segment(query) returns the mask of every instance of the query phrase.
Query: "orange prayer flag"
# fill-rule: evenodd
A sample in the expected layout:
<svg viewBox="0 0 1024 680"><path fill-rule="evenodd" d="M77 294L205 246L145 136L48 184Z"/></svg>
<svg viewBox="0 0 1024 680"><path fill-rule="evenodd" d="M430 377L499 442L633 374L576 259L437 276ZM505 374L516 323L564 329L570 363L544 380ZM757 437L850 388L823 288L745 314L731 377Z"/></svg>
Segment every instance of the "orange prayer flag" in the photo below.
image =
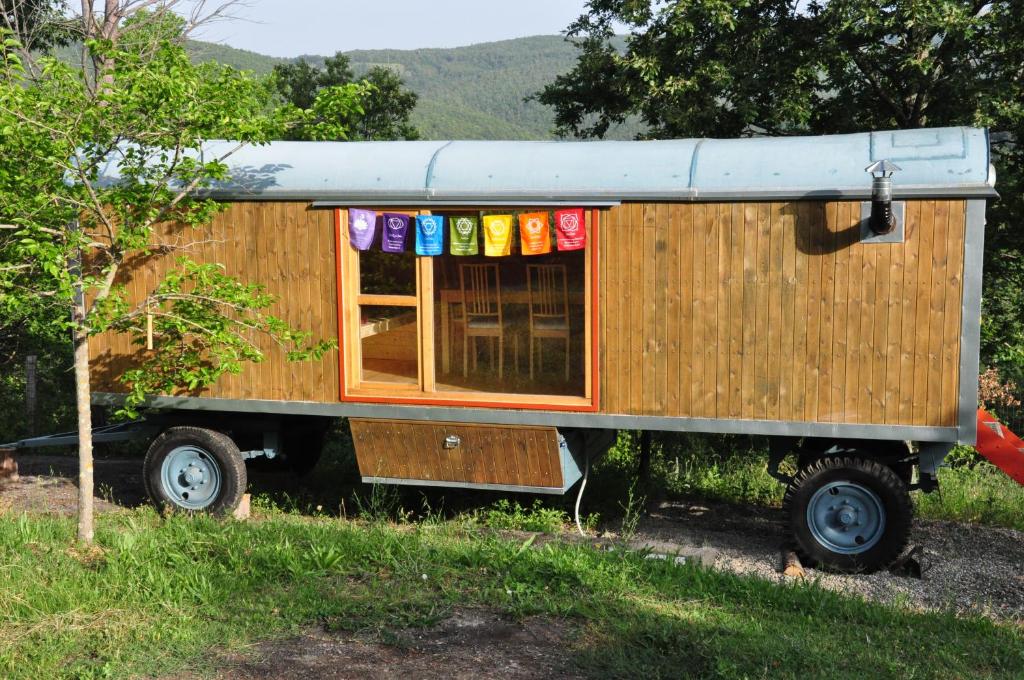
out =
<svg viewBox="0 0 1024 680"><path fill-rule="evenodd" d="M519 219L521 242L522 255L539 255L551 252L551 243L548 213L544 212L519 214Z"/></svg>

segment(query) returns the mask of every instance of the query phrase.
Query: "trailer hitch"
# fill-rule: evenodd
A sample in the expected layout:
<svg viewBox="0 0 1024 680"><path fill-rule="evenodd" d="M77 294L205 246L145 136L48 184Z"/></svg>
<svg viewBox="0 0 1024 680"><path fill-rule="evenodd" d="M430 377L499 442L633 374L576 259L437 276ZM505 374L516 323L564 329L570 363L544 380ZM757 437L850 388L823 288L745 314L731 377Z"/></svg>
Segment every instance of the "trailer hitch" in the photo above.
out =
<svg viewBox="0 0 1024 680"><path fill-rule="evenodd" d="M92 428L92 439L94 443L108 443L133 440L153 436L159 432L160 427L144 421L134 421ZM0 448L18 449L48 447L77 446L79 442L79 436L77 431L73 431L28 438L5 444L0 444Z"/></svg>

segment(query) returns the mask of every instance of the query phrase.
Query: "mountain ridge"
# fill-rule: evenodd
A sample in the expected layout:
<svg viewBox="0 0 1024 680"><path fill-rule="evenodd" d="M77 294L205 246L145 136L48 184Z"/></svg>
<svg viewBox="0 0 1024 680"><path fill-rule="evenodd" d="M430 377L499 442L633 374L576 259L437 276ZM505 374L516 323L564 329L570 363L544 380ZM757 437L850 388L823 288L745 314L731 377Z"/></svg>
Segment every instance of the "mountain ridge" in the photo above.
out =
<svg viewBox="0 0 1024 680"><path fill-rule="evenodd" d="M382 65L395 69L402 77L407 87L419 95L419 100L411 119L425 139L480 139L555 140L553 111L539 102L525 100L559 75L573 69L578 49L560 35L543 35L480 43L455 48L381 49L345 51L357 76L374 66ZM215 43L189 40L187 48L195 61L213 61L262 75L269 74L275 65L303 59L315 65L323 65L324 55L304 55L291 59L270 56ZM608 139L632 139L640 129L634 122L611 130Z"/></svg>

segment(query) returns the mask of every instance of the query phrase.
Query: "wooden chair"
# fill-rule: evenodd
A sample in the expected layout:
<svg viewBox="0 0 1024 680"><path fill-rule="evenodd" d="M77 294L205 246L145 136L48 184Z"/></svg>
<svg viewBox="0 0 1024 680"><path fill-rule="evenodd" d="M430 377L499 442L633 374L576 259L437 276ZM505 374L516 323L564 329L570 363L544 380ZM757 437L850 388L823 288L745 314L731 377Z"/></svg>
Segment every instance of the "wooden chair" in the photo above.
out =
<svg viewBox="0 0 1024 680"><path fill-rule="evenodd" d="M492 368L494 363L494 338L497 338L498 352L498 376L500 380L503 376L504 336L504 324L499 271L497 264L460 264L459 274L463 321L463 376L468 378L469 362L469 341L473 339L473 363L475 371L477 364L476 339L480 337L491 338L489 346Z"/></svg>
<svg viewBox="0 0 1024 680"><path fill-rule="evenodd" d="M529 306L529 348L530 380L534 380L534 344L536 338L537 352L542 364L543 360L540 340L544 338L564 339L565 345L565 381L570 379L570 331L566 265L537 265L527 265L527 279Z"/></svg>

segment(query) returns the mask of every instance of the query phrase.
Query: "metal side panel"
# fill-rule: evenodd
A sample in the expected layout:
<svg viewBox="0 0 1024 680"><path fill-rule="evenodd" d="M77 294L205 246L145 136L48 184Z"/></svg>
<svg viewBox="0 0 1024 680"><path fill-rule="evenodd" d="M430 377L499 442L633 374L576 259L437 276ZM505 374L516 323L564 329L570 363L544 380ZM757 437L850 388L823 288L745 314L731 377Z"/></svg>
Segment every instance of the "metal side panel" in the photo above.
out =
<svg viewBox="0 0 1024 680"><path fill-rule="evenodd" d="M964 256L959 377L958 417L957 442L973 446L977 438L978 381L980 358L980 340L981 306L986 212L985 200L968 200L967 205Z"/></svg>
<svg viewBox="0 0 1024 680"><path fill-rule="evenodd" d="M522 425L606 429L632 429L727 434L746 434L776 436L807 436L846 439L873 439L891 441L920 441L941 442L958 440L958 428L954 426L902 426L870 424L818 423L814 422L673 417L479 408L404 405L221 399L196 397L154 397L147 403L150 408L249 413L265 413L377 419L399 419L423 421L446 421L500 425ZM122 394L94 393L94 404L115 404L124 398Z"/></svg>

